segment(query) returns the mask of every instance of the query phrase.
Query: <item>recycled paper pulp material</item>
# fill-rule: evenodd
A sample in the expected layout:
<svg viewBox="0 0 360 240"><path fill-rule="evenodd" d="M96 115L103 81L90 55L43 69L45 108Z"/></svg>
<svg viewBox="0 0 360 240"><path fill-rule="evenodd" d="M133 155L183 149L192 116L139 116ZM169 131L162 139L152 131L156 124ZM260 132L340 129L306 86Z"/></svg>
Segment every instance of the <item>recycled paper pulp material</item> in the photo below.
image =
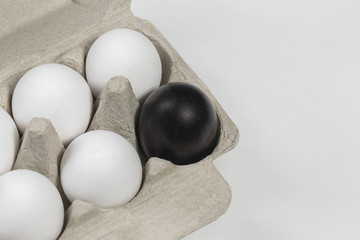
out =
<svg viewBox="0 0 360 240"><path fill-rule="evenodd" d="M145 164L142 188L135 198L125 205L114 209L102 209L90 203L77 200L67 209L64 230L59 240L97 240L124 239L161 240L178 239L210 223L226 212L231 200L231 191L229 186L213 165L213 160L237 145L239 135L236 127L208 89L155 27L148 21L135 17L130 10L131 0L60 0L56 1L38 0L3 0L0 10L0 37L0 105L11 114L11 96L17 82L25 72L36 65L53 62L65 64L86 77L84 64L87 52L94 40L106 31L116 28L128 28L141 32L152 41L161 56L163 72L162 77L162 85L171 82L185 82L193 84L203 90L215 105L221 126L220 140L213 153L198 163L185 166L177 166L168 161L153 157ZM59 179L59 165L64 149L51 122L45 119L35 118L29 125L23 137L18 157L14 165L16 169L23 168L38 171L50 179L58 188L64 199L66 208L70 205L62 191ZM120 134L130 141L139 150L139 155L143 156L137 145L134 126L135 119L139 104L132 91L129 81L121 75L111 79L96 101L93 119L88 130L103 129L110 130Z"/></svg>

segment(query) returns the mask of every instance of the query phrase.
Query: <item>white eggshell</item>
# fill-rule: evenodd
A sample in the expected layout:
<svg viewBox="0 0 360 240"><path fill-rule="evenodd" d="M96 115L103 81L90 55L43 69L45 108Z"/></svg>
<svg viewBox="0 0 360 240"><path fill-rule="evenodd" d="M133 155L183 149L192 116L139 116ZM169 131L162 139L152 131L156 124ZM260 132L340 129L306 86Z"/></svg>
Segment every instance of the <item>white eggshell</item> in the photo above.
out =
<svg viewBox="0 0 360 240"><path fill-rule="evenodd" d="M0 239L9 240L55 240L61 232L64 218L64 210L62 200L59 193L53 184L47 178L40 174L29 170L14 170L0 176Z"/></svg>
<svg viewBox="0 0 360 240"><path fill-rule="evenodd" d="M160 86L162 71L160 57L155 47L149 39L142 34L136 31L129 29L121 28L109 31L100 36L92 45L88 53L86 61L86 74L88 82L94 95L97 97L105 86L109 79L116 76L123 76L129 79L136 97L140 98Z"/></svg>
<svg viewBox="0 0 360 240"><path fill-rule="evenodd" d="M93 203L104 208L113 208L124 204L131 200L136 194L140 187L142 179L142 166L138 154L131 144L123 137L113 132L102 130L97 130L85 133L74 140L67 148L62 158L60 176L63 189L69 200L73 201L77 199Z"/></svg>
<svg viewBox="0 0 360 240"><path fill-rule="evenodd" d="M23 133L31 119L35 117L41 117L49 119L52 123L64 144L67 144L76 137L85 132L91 118L93 103L92 95L89 86L83 77L74 70L66 66L58 64L45 64L36 67L30 70L20 79L15 88L12 99L12 107L14 119L20 131Z"/></svg>
<svg viewBox="0 0 360 240"><path fill-rule="evenodd" d="M0 175L11 170L16 157L19 146L19 134L15 124L13 120L9 114L0 106Z"/></svg>

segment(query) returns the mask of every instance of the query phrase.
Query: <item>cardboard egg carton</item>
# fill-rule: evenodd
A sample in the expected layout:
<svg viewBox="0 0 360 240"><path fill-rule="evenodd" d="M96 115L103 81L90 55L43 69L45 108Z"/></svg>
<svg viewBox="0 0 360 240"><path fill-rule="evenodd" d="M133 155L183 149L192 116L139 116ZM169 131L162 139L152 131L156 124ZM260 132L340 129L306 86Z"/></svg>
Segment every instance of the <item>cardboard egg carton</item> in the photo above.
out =
<svg viewBox="0 0 360 240"><path fill-rule="evenodd" d="M144 166L143 184L135 198L125 205L114 209L102 209L90 203L77 200L70 204L62 192L59 176L59 166L64 148L54 128L49 120L38 118L33 119L24 133L18 156L13 169L30 169L41 173L50 179L57 187L62 195L67 210L64 230L59 239L64 240L107 240L122 239L161 240L178 239L210 223L226 212L231 200L231 191L229 186L213 165L213 160L234 147L238 140L238 130L234 124L204 84L154 26L148 21L135 17L130 10L131 0L59 0L55 1L41 0L2 0L0 11L0 101L0 105L11 114L11 96L17 82L26 71L37 65L52 62L61 63L73 68L85 77L84 63L87 52L94 40L106 31L116 28L130 28L142 33L148 37L156 47L162 59L162 85L171 82L185 82L193 84L203 90L215 105L221 126L220 140L213 153L198 163L185 166L177 166L168 161L152 157ZM139 150L135 137L134 122L139 104L132 91L130 83L126 78L119 76L111 79L96 101L93 118L88 130L103 129L110 130L120 134L127 139Z"/></svg>

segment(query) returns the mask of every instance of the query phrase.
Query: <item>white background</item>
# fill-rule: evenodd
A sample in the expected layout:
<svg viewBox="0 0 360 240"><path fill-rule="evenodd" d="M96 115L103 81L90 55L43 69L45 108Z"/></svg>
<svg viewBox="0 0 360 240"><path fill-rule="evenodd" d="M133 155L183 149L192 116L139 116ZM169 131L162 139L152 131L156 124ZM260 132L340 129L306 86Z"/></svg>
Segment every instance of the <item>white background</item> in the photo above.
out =
<svg viewBox="0 0 360 240"><path fill-rule="evenodd" d="M240 130L240 141L236 148L215 161L216 166L232 187L233 199L228 212L213 223L186 237L185 240L259 240L360 240L360 83L360 0L342 0L221 0L216 1L196 0L133 0L132 8L135 15L150 20L162 33L211 90Z"/></svg>

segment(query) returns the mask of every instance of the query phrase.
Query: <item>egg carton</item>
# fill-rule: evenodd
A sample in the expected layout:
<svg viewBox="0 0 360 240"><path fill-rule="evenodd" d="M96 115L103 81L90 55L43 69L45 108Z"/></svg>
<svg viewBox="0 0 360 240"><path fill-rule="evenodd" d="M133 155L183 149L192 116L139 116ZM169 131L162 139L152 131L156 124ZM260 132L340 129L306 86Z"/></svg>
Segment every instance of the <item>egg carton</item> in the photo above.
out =
<svg viewBox="0 0 360 240"><path fill-rule="evenodd" d="M41 0L2 0L0 11L0 92L0 106L11 114L11 101L12 93L17 82L26 71L35 66L52 62L64 64L74 69L85 77L85 69L84 64L87 52L94 40L106 31L116 28L129 28L142 33L150 39L159 52L162 63L162 85L171 82L185 82L193 84L203 90L215 105L221 126L219 142L212 154L197 163L184 166L178 166L160 158L151 158L144 165L144 174L142 186L138 194L128 204L112 209L102 209L93 204L77 200L70 204L63 193L59 178L59 164L64 151L64 147L50 121L45 119L36 118L31 121L23 136L18 155L13 169L30 169L38 172L49 178L59 190L63 198L66 211L64 230L58 239L65 240L91 240L100 239L104 240L125 239L165 240L178 239L210 223L226 212L231 200L231 191L229 185L219 173L213 164L214 159L235 147L239 136L237 128L209 90L155 27L148 21L134 16L130 9L131 0L59 0L55 1ZM130 141L137 149L140 154L135 134L134 123L139 103L134 94L128 80L121 75L110 80L95 103L94 115L88 131L98 129L110 130L120 134Z"/></svg>

